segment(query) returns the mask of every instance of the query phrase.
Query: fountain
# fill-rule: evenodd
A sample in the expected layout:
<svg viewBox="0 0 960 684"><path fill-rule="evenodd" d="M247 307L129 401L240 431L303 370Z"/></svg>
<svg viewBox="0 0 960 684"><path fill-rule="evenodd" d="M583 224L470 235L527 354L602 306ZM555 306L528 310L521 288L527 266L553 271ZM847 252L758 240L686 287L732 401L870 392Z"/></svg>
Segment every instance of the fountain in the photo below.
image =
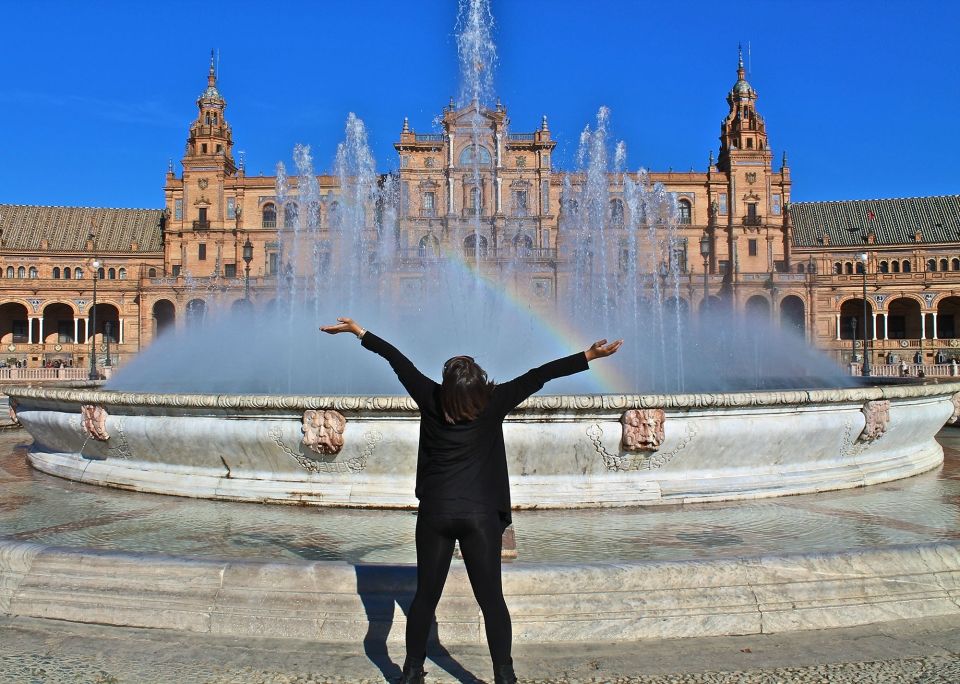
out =
<svg viewBox="0 0 960 684"><path fill-rule="evenodd" d="M411 262L397 222L403 197L394 177L377 177L363 123L351 113L335 164L341 192L323 196L307 146L294 149L295 176L277 167L277 205L292 207L291 229L281 233L284 257L274 305L259 312L221 312L216 325L189 340L162 337L102 388L6 388L17 417L35 440L28 459L37 470L80 482L143 492L225 500L361 508L413 508L419 414L381 361L348 340L320 337L317 325L348 314L403 348L427 374L453 354L470 353L501 380L603 336L627 338L623 352L582 376L559 381L522 405L504 424L514 506L521 509L612 507L738 500L859 487L916 475L940 465L944 453L933 437L946 421L957 419L960 383L872 386L853 384L831 363L788 333L719 309L692 321L679 307L681 263L674 198L640 171L627 172L625 145L609 142L610 112L601 107L596 124L582 134L578 170L565 177L557 296L547 305L522 301L516 286L528 269L521 232L504 246L487 244L479 210L453 227L452 245L470 244L466 253L423 242ZM758 562L739 586L735 567L717 562L705 568L719 576L698 602L690 595L702 567L584 566L568 569L516 567L506 579L521 640L605 639L750 631L763 611L758 596L778 583L774 566ZM192 604L180 623L168 610L141 615L118 607L100 621L202 630L353 639L366 622L356 605L357 577L348 566L278 567L230 567L233 590L277 602L276 584L297 583L300 606L286 622L270 612L218 597L218 620ZM489 165L490 123L503 109L490 104L494 56L488 1L463 0L459 43L463 80L459 106L447 110L468 140L467 170L479 184ZM442 618L441 633L449 641L481 638L468 594L453 590L450 618ZM579 582L594 582L600 608L572 608L559 618L544 605L542 596L566 594ZM151 571L206 586L223 565L154 560ZM11 544L0 548L0 570L18 587L41 551ZM662 608L661 621L641 618L629 592L658 591L682 608ZM888 567L872 557L794 563L793 580L855 562ZM781 617L781 630L829 623L826 593L809 618ZM44 615L77 619L82 609L48 607ZM849 624L870 619L872 608L848 609ZM84 557L88 565L105 568L117 558ZM321 229L318 208L325 202L332 224ZM333 600L302 587L324 582ZM343 615L328 600L353 602ZM495 269L484 266L496 247Z"/></svg>

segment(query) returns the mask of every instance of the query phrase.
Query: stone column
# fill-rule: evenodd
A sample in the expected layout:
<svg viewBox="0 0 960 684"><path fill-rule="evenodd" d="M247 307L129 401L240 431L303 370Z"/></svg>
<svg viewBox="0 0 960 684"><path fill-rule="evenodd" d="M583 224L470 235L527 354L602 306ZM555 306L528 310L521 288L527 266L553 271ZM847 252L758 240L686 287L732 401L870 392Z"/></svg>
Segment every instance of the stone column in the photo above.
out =
<svg viewBox="0 0 960 684"><path fill-rule="evenodd" d="M77 344L79 340L78 335L79 320L75 315L73 319L74 325L74 331L73 340L74 344Z"/></svg>
<svg viewBox="0 0 960 684"><path fill-rule="evenodd" d="M496 213L502 213L502 178L497 177L495 187L495 209Z"/></svg>
<svg viewBox="0 0 960 684"><path fill-rule="evenodd" d="M926 327L925 322L926 314L923 312L921 312L921 339L926 339Z"/></svg>
<svg viewBox="0 0 960 684"><path fill-rule="evenodd" d="M938 339L937 322L937 314L938 313L934 312L931 314L932 318L932 337L934 340Z"/></svg>
<svg viewBox="0 0 960 684"><path fill-rule="evenodd" d="M836 315L836 340L841 340L841 316L838 312Z"/></svg>
<svg viewBox="0 0 960 684"><path fill-rule="evenodd" d="M89 343L91 338L90 331L90 320L89 315L85 318L85 343Z"/></svg>
<svg viewBox="0 0 960 684"><path fill-rule="evenodd" d="M888 339L888 322L889 316L888 314L884 314L884 330L883 339L886 340Z"/></svg>
<svg viewBox="0 0 960 684"><path fill-rule="evenodd" d="M872 339L877 341L877 314L874 312L871 313L872 319Z"/></svg>
<svg viewBox="0 0 960 684"><path fill-rule="evenodd" d="M448 206L447 210L448 214L452 214L454 211L454 177L448 177Z"/></svg>
<svg viewBox="0 0 960 684"><path fill-rule="evenodd" d="M124 319L119 317L118 322L118 344L124 344Z"/></svg>
<svg viewBox="0 0 960 684"><path fill-rule="evenodd" d="M38 344L45 344L44 327L44 319L41 315L39 318L39 337Z"/></svg>
<svg viewBox="0 0 960 684"><path fill-rule="evenodd" d="M28 317L28 344L34 344L33 333L33 325L34 317Z"/></svg>

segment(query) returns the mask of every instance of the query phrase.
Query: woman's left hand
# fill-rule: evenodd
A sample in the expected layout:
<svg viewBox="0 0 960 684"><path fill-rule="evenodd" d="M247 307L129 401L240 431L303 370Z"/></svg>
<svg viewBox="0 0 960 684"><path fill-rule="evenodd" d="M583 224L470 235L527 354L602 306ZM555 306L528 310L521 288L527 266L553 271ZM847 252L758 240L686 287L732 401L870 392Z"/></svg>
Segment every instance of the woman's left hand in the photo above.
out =
<svg viewBox="0 0 960 684"><path fill-rule="evenodd" d="M337 318L338 323L334 325L322 326L320 330L329 334L336 334L344 332L349 332L359 336L364 329L356 323L353 319L346 317Z"/></svg>

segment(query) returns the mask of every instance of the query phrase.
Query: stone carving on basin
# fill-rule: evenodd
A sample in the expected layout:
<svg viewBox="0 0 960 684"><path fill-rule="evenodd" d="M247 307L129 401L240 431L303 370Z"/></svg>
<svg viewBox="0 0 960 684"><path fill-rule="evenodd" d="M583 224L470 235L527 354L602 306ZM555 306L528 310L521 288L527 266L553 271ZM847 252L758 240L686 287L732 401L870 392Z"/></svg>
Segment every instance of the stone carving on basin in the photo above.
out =
<svg viewBox="0 0 960 684"><path fill-rule="evenodd" d="M953 412L947 423L952 425L957 423L960 418L960 391L952 396Z"/></svg>
<svg viewBox="0 0 960 684"><path fill-rule="evenodd" d="M107 441L110 437L106 429L106 421L108 414L103 406L91 404L85 404L81 406L81 415L83 431L90 437L99 441Z"/></svg>
<svg viewBox="0 0 960 684"><path fill-rule="evenodd" d="M343 447L346 418L340 413L334 410L306 410L303 415L302 430L303 434L302 443L311 451L319 455L337 455Z"/></svg>
<svg viewBox="0 0 960 684"><path fill-rule="evenodd" d="M872 442L878 439L884 435L890 420L890 400L873 400L865 402L862 411L865 417L865 426L863 430L860 434L857 441L864 442Z"/></svg>
<svg viewBox="0 0 960 684"><path fill-rule="evenodd" d="M621 423L623 427L622 438L622 448L628 452L650 452L657 451L661 446L665 437L665 414L663 409L634 409L624 412L621 418Z"/></svg>

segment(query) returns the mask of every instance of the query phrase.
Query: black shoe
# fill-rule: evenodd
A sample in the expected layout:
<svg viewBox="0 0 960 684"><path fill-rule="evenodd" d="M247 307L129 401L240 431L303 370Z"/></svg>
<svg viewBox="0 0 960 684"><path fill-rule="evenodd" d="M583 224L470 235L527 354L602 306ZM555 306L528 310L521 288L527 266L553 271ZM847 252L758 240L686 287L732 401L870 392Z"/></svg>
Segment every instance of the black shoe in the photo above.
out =
<svg viewBox="0 0 960 684"><path fill-rule="evenodd" d="M404 664L401 677L397 684L425 684L425 672L423 668L423 661L417 663L413 663L408 659Z"/></svg>
<svg viewBox="0 0 960 684"><path fill-rule="evenodd" d="M494 684L517 684L517 678L514 671L512 659L509 659L507 662L499 667L495 668Z"/></svg>

